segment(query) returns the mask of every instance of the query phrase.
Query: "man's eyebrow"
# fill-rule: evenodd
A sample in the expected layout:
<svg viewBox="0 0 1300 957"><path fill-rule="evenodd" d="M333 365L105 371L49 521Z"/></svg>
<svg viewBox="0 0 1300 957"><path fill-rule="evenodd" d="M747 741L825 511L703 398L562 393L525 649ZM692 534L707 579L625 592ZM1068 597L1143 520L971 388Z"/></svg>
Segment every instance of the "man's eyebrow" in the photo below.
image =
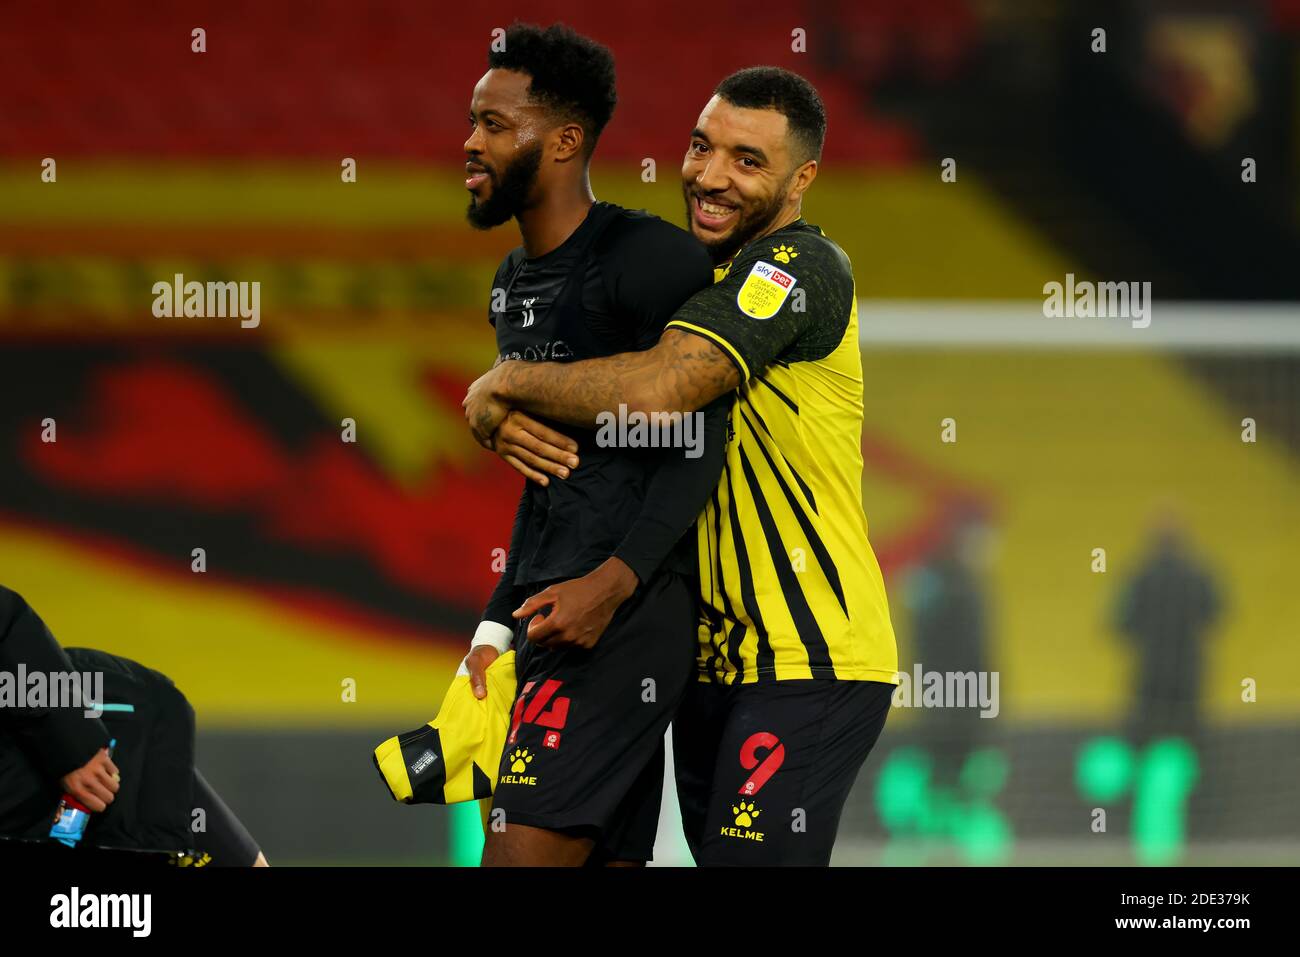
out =
<svg viewBox="0 0 1300 957"><path fill-rule="evenodd" d="M742 144L732 147L732 152L749 154L764 163L768 162L768 158L765 152L760 148ZM700 139L710 143L708 136L698 126L691 132L691 137Z"/></svg>

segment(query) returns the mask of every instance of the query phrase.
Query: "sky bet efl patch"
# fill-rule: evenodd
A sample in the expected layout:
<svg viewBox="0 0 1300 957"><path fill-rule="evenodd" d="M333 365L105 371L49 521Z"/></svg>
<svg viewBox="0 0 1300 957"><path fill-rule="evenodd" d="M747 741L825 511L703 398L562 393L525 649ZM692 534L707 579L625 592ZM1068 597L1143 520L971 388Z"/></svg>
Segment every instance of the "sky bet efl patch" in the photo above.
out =
<svg viewBox="0 0 1300 957"><path fill-rule="evenodd" d="M742 312L754 319L769 319L775 315L783 304L797 281L794 277L763 261L758 261L753 267L737 294L737 303Z"/></svg>

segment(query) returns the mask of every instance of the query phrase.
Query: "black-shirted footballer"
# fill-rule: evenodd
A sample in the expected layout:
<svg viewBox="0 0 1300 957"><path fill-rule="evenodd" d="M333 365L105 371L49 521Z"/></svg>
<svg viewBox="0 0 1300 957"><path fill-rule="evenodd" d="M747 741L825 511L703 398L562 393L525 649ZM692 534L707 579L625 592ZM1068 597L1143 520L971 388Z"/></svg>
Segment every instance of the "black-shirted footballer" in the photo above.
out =
<svg viewBox="0 0 1300 957"><path fill-rule="evenodd" d="M686 232L648 213L597 201L579 227L556 249L530 260L520 246L507 255L496 272L489 311L501 358L567 362L653 347L672 315L691 295L711 285L714 269L705 248ZM701 456L688 459L681 449L600 447L594 430L577 430L544 420L577 440L581 465L566 479L543 486L526 481L517 511L506 567L483 617L513 628L512 614L528 584L584 576L612 555L624 560L644 583L660 565L693 577L697 570L693 536L685 535L721 474L727 409L734 397L730 395L705 408Z"/></svg>

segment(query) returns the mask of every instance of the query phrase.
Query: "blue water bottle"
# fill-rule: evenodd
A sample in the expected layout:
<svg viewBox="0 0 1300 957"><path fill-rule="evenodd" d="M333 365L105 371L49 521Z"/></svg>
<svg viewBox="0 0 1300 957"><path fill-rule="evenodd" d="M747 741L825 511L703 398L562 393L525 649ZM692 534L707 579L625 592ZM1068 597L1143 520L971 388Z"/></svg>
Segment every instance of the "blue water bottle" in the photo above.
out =
<svg viewBox="0 0 1300 957"><path fill-rule="evenodd" d="M91 812L74 797L65 793L60 801L49 836L70 847L74 847L83 837L90 818ZM108 747L108 754L111 759L116 742L113 738Z"/></svg>

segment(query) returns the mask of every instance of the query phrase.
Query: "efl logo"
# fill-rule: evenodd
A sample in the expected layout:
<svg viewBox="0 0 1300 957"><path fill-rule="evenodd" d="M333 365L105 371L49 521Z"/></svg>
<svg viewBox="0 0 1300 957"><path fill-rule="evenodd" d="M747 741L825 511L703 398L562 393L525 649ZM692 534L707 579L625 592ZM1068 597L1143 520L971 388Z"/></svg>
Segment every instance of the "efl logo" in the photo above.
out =
<svg viewBox="0 0 1300 957"><path fill-rule="evenodd" d="M756 319L769 319L776 315L787 299L791 289L797 282L796 278L777 269L768 263L760 261L755 263L737 294L736 302L740 310L748 317Z"/></svg>

